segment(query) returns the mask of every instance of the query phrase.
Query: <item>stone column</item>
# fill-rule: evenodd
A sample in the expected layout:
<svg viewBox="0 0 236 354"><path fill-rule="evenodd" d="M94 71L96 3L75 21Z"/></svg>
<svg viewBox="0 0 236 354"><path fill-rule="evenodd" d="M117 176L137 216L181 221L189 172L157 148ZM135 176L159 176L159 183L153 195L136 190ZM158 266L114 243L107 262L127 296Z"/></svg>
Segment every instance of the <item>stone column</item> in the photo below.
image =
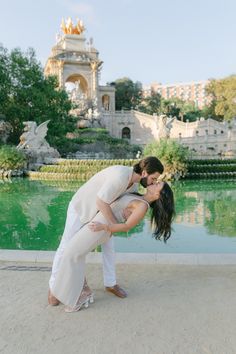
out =
<svg viewBox="0 0 236 354"><path fill-rule="evenodd" d="M58 66L58 72L59 86L60 88L64 87L64 77L63 73L64 63L61 59L61 61L59 61Z"/></svg>
<svg viewBox="0 0 236 354"><path fill-rule="evenodd" d="M92 78L91 89L92 97L95 98L97 97L98 85L98 69L99 63L95 61L92 61L90 64L92 71Z"/></svg>

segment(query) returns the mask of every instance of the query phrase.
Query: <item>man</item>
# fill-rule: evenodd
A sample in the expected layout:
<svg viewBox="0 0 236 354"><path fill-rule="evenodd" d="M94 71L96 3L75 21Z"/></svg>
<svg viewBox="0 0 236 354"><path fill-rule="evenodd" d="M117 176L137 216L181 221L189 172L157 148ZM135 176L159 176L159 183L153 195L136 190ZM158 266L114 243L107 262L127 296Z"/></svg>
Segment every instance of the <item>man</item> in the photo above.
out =
<svg viewBox="0 0 236 354"><path fill-rule="evenodd" d="M75 194L69 204L64 232L53 262L52 273L49 282L49 289L53 286L63 253L68 243L80 228L85 224L91 221L99 210L110 223L116 223L117 221L111 209L110 204L125 192L132 192L137 191L137 184L140 183L143 187L155 183L158 178L163 172L164 168L160 161L155 157L151 156L143 159L138 163L132 167L118 165L109 167L97 173L82 186ZM102 245L104 283L105 289L117 296L123 298L127 296L126 292L116 283L114 246L113 241L113 236L109 241ZM49 290L48 300L50 305L58 305L59 301L53 296Z"/></svg>

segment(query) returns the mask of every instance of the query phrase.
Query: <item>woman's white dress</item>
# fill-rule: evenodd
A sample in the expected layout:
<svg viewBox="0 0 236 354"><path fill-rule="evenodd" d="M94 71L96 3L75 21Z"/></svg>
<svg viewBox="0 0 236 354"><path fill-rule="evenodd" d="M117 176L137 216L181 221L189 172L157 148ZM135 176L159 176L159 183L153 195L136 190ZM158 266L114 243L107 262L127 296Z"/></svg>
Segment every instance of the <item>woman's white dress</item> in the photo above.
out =
<svg viewBox="0 0 236 354"><path fill-rule="evenodd" d="M88 224L85 224L74 236L67 246L64 252L56 278L53 286L51 290L54 296L64 304L71 307L75 306L82 290L85 276L85 259L87 254L101 244L105 242L109 239L110 235L108 232L104 231L94 232L89 229ZM122 212L132 200L138 199L143 201L144 203L149 204L140 197L133 194L125 194L111 204L112 211L119 222L124 222ZM108 223L100 211L92 220L106 224Z"/></svg>

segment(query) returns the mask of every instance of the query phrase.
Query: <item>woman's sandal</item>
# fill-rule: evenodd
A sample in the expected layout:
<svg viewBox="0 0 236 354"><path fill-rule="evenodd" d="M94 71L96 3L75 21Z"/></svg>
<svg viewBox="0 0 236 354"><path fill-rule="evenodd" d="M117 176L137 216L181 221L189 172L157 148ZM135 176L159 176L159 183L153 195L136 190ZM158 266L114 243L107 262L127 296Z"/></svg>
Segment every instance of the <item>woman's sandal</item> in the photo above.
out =
<svg viewBox="0 0 236 354"><path fill-rule="evenodd" d="M73 312L77 312L84 307L85 309L89 307L89 303L93 303L94 301L93 294L87 295L83 290L78 301L77 300L77 304L73 307L66 306L65 308L65 312L69 313Z"/></svg>
<svg viewBox="0 0 236 354"><path fill-rule="evenodd" d="M84 279L84 283L82 291L76 305L73 308L68 306L65 307L65 312L70 312L68 313L80 311L79 310L83 307L86 308L88 308L89 304L95 303L94 302L94 295L87 283L86 278Z"/></svg>

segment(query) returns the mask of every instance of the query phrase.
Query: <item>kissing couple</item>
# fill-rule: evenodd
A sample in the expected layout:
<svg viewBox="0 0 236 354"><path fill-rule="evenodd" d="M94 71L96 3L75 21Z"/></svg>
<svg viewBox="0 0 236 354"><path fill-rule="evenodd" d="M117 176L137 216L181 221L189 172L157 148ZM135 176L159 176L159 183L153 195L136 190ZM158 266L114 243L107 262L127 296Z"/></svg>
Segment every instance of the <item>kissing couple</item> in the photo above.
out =
<svg viewBox="0 0 236 354"><path fill-rule="evenodd" d="M85 263L86 255L98 246L102 245L103 269L103 277L105 290L121 298L125 298L127 294L116 282L114 242L112 235L117 232L126 232L137 225L144 217L148 210L150 210L154 237L158 239L163 238L165 242L171 236L171 225L174 215L174 200L173 193L168 183L158 179L164 170L162 163L154 156L150 156L141 160L132 167L117 165L106 168L97 173L82 186L78 190L72 198L69 204L64 232L61 241L54 258L49 285L48 301L50 305L65 304L65 312L76 312L94 302L93 293L86 280L85 273ZM138 193L138 186L139 182L147 191L142 195Z"/></svg>

